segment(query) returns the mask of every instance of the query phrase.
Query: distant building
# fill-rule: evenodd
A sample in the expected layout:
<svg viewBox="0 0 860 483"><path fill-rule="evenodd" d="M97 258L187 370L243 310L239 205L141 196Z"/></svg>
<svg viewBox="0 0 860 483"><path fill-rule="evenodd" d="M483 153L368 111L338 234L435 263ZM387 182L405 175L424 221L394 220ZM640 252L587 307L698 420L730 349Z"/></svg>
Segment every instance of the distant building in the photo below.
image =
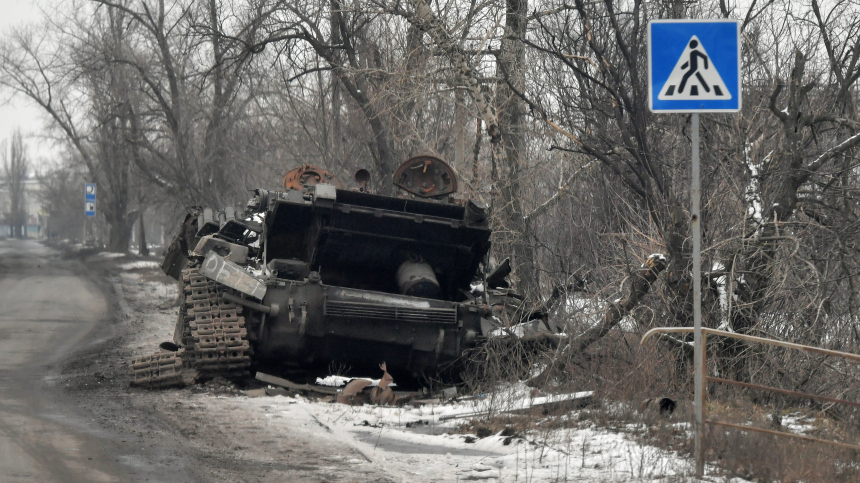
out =
<svg viewBox="0 0 860 483"><path fill-rule="evenodd" d="M41 183L34 177L28 177L24 182L25 186L26 222L26 228L24 232L28 238L38 238L42 236L42 218L40 214L42 206ZM5 178L0 177L0 237L8 237L12 236L13 231L11 226L7 222L7 215L9 211L10 202L9 195L9 188Z"/></svg>

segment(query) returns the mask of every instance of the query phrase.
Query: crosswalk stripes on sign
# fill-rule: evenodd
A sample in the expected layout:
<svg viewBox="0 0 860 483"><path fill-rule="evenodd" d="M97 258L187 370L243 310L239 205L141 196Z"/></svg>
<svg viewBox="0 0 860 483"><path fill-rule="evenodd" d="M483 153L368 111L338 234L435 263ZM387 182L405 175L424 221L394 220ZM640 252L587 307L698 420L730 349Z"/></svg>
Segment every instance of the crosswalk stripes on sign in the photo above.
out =
<svg viewBox="0 0 860 483"><path fill-rule="evenodd" d="M697 36L693 35L687 43L672 72L658 95L658 100L727 100L733 98L730 91L726 86L718 71L708 55L706 50Z"/></svg>

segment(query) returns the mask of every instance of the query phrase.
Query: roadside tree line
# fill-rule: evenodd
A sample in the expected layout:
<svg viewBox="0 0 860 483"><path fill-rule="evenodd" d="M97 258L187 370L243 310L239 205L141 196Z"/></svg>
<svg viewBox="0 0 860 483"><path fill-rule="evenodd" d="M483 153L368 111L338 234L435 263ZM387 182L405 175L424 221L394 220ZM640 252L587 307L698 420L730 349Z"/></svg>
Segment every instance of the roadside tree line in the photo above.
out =
<svg viewBox="0 0 860 483"><path fill-rule="evenodd" d="M494 229L494 263L511 255L517 285L534 307L542 307L572 335L584 333L569 345L581 353L627 319L635 326L691 325L692 291L689 222L689 116L651 114L648 109L646 30L648 20L666 18L735 18L742 22L744 107L738 115L706 115L702 120L705 325L852 350L860 350L860 304L857 146L860 142L857 81L860 69L860 3L776 0L683 2L540 1L312 0L77 0L47 14L43 23L17 31L0 44L0 82L8 92L27 97L41 107L66 151L67 165L51 175L82 173L100 186L100 206L110 231L110 249L126 249L134 222L142 223L143 213L176 213L191 205L242 205L250 187L277 188L284 172L299 164L318 164L349 180L356 168L369 168L376 192L392 192L391 175L401 159L432 152L453 163L469 195L490 204ZM743 345L716 346L723 372L748 380L752 370ZM814 380L815 365L798 363L798 371L772 371L797 390ZM653 252L665 254L666 264L642 266ZM582 299L601 301L585 310ZM675 344L683 361L687 345Z"/></svg>

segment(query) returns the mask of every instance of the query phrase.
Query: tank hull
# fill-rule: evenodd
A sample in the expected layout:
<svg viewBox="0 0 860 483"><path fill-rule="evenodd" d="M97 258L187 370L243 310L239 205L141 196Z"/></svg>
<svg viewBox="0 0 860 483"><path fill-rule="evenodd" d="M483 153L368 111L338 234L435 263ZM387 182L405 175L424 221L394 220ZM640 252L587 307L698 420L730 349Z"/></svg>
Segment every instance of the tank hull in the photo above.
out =
<svg viewBox="0 0 860 483"><path fill-rule="evenodd" d="M276 316L260 314L255 343L255 361L261 366L283 372L295 367L312 374L338 367L340 373L372 374L384 362L396 379L402 382L406 379L416 381L429 379L456 366L463 350L474 345L481 328L481 312L476 305L428 299L297 281L270 284L263 304L280 308Z"/></svg>

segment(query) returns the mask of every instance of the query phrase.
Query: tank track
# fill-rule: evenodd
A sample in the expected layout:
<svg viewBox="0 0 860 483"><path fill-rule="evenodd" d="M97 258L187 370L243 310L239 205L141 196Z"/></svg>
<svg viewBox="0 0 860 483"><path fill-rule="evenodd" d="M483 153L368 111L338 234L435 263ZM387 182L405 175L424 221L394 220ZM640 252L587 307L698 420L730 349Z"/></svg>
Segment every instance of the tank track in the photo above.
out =
<svg viewBox="0 0 860 483"><path fill-rule="evenodd" d="M186 368L184 362L186 350L181 348L174 352L164 351L137 358L132 364L134 376L131 385L152 388L183 386L194 383L196 376L195 371Z"/></svg>
<svg viewBox="0 0 860 483"><path fill-rule="evenodd" d="M244 319L241 315L242 307L223 299L221 295L230 289L207 278L199 273L199 267L193 266L182 270L181 287L183 292L174 340L181 348L175 352L164 351L139 358L132 364L134 375L132 385L153 388L188 385L199 379L219 377L233 379L248 376L252 352Z"/></svg>

